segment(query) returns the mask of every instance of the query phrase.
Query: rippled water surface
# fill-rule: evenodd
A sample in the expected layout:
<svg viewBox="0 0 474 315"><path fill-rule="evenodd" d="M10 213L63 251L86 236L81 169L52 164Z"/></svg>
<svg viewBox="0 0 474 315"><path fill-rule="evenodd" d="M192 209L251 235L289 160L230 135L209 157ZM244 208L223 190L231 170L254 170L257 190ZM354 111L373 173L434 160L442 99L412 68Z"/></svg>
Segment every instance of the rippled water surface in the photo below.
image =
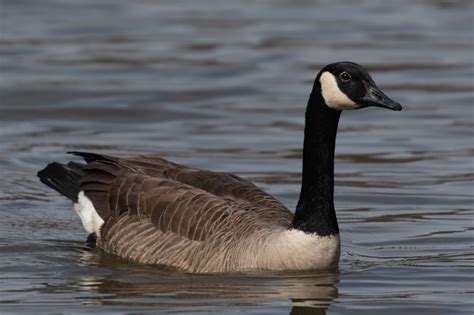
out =
<svg viewBox="0 0 474 315"><path fill-rule="evenodd" d="M398 1L205 1L48 0L36 1L0 0L0 313L63 313L141 313L316 314L473 314L473 197L474 9L471 1L440 0ZM299 192L304 109L312 83L321 66L337 60L352 60L365 65L385 92L405 106L401 113L372 109L343 113L338 137L336 165L336 205L342 233L342 261L338 272L312 273L229 275L189 275L130 263L84 247L85 233L69 202L37 181L34 173L51 160L67 161L66 150L89 150L115 154L158 153L171 160L202 168L234 172L255 182L294 209Z"/></svg>

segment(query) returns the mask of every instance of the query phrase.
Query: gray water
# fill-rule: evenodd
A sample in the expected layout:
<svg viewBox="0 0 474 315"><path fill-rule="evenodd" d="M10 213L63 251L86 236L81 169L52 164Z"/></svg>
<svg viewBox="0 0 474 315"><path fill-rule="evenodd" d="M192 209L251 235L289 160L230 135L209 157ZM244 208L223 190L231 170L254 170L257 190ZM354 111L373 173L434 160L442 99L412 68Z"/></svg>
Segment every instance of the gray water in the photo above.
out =
<svg viewBox="0 0 474 315"><path fill-rule="evenodd" d="M205 313L248 314L473 314L473 244L474 8L471 1L440 0L408 1L202 1L48 0L36 1L0 0L0 314L44 314L63 313L86 314ZM253 181L294 209L299 193L304 108L315 76L323 65L338 60L353 60L366 66L386 93L404 105L402 113L373 108L343 113L337 142L336 175L336 206L342 234L342 258L339 271L235 275L192 275L134 264L85 247L85 233L69 202L37 181L35 173L50 161L68 161L65 151L81 150L115 154L157 153L176 162L217 171L230 171Z"/></svg>

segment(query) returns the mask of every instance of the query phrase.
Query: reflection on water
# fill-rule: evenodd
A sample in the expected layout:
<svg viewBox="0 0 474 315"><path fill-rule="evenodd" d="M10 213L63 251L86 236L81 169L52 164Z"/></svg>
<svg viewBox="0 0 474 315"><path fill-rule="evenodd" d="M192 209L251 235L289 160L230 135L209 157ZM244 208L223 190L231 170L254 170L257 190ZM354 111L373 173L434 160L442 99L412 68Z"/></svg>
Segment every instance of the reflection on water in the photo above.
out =
<svg viewBox="0 0 474 315"><path fill-rule="evenodd" d="M323 314L337 296L338 272L314 273L275 273L228 275L223 274L209 275L200 275L186 274L153 266L147 266L131 264L121 258L98 251L92 251L77 244L54 242L48 242L50 246L68 248L72 255L66 258L72 264L67 270L62 268L58 269L56 283L50 283L32 288L30 291L42 296L41 301L36 301L38 308L48 310L50 304L59 299L74 304L78 301L80 305L100 306L111 311L118 307L124 307L131 310L135 307L153 310L158 313L177 308L184 312L190 311L203 312L207 311L222 312L233 306L253 308L270 307L291 307L291 314ZM10 299L2 302L8 304L15 301ZM15 299L16 303L29 302Z"/></svg>
<svg viewBox="0 0 474 315"><path fill-rule="evenodd" d="M296 314L472 314L473 217L474 59L474 10L471 1L301 1L215 2L204 0L197 5L184 1L165 2L112 0L38 1L3 0L0 8L0 313L49 314L53 312L153 314L157 313ZM315 75L323 65L338 60L353 60L366 66L383 89L404 105L404 111L395 114L375 109L344 113L340 123L336 162L336 206L342 233L342 261L338 272L318 273L227 275L188 275L154 266L138 266L83 246L84 232L68 202L38 182L33 174L51 160L66 161L65 151L87 150L118 154L156 153L175 161L203 168L236 173L257 183L293 210L299 193L304 108Z"/></svg>

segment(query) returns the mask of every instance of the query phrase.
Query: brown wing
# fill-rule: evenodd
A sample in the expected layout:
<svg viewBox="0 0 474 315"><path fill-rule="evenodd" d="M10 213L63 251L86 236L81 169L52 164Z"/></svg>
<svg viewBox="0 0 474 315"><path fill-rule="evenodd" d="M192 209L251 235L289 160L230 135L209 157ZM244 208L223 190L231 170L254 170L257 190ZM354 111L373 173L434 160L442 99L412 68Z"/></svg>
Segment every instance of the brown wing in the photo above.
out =
<svg viewBox="0 0 474 315"><path fill-rule="evenodd" d="M119 222L123 216L149 220L154 227L165 233L173 233L193 241L202 241L218 232L233 230L236 222L249 221L248 225L256 229L260 226L281 226L286 228L290 226L292 215L281 203L249 182L234 175L190 168L153 156L142 156L127 158L121 158L83 153L74 153L85 157L88 164L81 169L87 174L80 179L80 187L92 201L100 216L106 221L102 233L108 235L115 228L113 222Z"/></svg>
<svg viewBox="0 0 474 315"><path fill-rule="evenodd" d="M257 213L262 220L268 220L266 224L286 224L288 216L292 217L290 211L280 202L270 195L263 191L252 183L233 174L197 169L188 167L170 162L157 156L140 156L123 161L135 169L138 169L151 176L160 176L197 188L201 189L217 197L237 203L243 209L250 210Z"/></svg>

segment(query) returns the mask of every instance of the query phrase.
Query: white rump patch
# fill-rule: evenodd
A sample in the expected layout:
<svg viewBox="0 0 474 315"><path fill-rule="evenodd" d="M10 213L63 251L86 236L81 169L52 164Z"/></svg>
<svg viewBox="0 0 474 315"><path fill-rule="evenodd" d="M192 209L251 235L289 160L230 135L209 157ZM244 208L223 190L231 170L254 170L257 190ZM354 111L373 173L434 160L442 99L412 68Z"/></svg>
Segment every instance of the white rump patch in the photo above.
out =
<svg viewBox="0 0 474 315"><path fill-rule="evenodd" d="M326 104L331 108L338 110L344 110L355 109L359 108L359 105L353 101L344 93L340 90L338 85L336 79L332 73L325 71L320 77L321 93L323 97Z"/></svg>
<svg viewBox="0 0 474 315"><path fill-rule="evenodd" d="M76 212L79 216L85 229L89 233L95 233L98 237L100 234L100 229L104 221L98 214L91 201L84 193L83 191L80 191L78 195L78 202L74 204L74 208Z"/></svg>

